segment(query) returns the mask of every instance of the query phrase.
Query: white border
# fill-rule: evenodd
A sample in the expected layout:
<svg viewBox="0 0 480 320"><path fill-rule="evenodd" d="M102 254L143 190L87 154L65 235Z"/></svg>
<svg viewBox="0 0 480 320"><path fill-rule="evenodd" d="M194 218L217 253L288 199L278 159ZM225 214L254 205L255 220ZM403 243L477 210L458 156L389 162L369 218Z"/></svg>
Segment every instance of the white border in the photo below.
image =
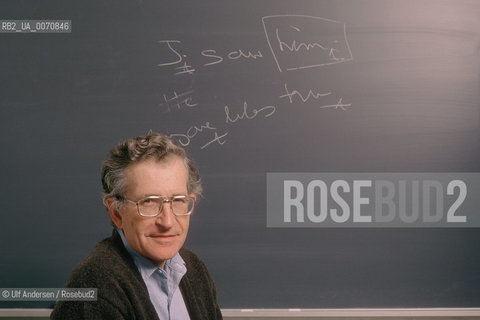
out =
<svg viewBox="0 0 480 320"><path fill-rule="evenodd" d="M222 315L225 317L263 317L267 318L272 317L295 317L299 318L306 317L348 317L352 318L359 317L469 317L480 316L480 308L434 308L380 309L361 309L356 309L222 309Z"/></svg>
<svg viewBox="0 0 480 320"><path fill-rule="evenodd" d="M23 309L1 309L0 307L0 317L49 317L53 309L31 309L27 308Z"/></svg>
<svg viewBox="0 0 480 320"><path fill-rule="evenodd" d="M378 309L373 309L222 309L222 315L229 318L242 317L242 318L249 317L269 318L272 317L295 317L299 318L306 317L348 317L352 318L359 317L480 317L480 308L428 308L386 309ZM0 317L49 317L52 309L0 309Z"/></svg>

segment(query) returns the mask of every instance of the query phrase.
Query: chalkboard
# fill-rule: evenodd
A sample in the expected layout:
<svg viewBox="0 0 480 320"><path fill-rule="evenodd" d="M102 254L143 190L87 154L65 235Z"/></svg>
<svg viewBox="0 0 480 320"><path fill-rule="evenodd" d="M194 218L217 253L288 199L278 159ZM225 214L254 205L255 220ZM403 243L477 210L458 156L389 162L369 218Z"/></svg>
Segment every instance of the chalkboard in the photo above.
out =
<svg viewBox="0 0 480 320"><path fill-rule="evenodd" d="M0 288L62 288L71 270L111 231L107 214L101 203L100 166L108 150L123 139L153 131L166 133L183 144L200 169L205 191L192 220L187 246L203 258L215 279L221 308L480 307L480 245L478 229L344 228L266 228L266 176L272 172L480 172L480 3L476 1L398 0L349 0L327 1L282 0L122 1L2 1L0 13L1 20L71 20L71 32L57 33L30 32L0 33L0 113L1 177ZM25 302L1 302L1 307L49 307L51 303Z"/></svg>

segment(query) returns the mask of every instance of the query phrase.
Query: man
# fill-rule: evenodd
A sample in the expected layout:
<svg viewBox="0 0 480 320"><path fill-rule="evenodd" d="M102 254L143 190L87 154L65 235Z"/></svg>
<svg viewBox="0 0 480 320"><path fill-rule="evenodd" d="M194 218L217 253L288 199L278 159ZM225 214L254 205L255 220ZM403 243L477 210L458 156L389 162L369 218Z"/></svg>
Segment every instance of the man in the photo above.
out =
<svg viewBox="0 0 480 320"><path fill-rule="evenodd" d="M184 150L167 137L156 133L127 140L111 150L102 167L102 182L104 190L104 202L114 226L112 236L100 242L95 249L72 273L66 286L72 288L98 288L98 301L60 301L51 315L51 319L147 319L198 320L223 319L217 303L215 286L204 264L191 252L182 248L188 232L190 215L193 211L196 200L202 190L198 171L186 155Z"/></svg>

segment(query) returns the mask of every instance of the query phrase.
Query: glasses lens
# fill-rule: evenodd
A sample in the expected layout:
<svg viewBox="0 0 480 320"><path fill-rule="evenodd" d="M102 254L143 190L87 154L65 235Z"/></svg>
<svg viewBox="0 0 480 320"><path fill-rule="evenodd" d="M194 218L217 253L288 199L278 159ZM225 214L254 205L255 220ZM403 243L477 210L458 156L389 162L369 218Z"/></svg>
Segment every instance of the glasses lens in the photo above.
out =
<svg viewBox="0 0 480 320"><path fill-rule="evenodd" d="M177 215L187 215L191 213L193 209L194 205L194 201L192 198L188 197L180 196L182 197L174 197L172 200L172 209L174 214Z"/></svg>
<svg viewBox="0 0 480 320"><path fill-rule="evenodd" d="M147 198L138 202L138 205L140 213L145 216L153 216L158 215L158 214L161 210L163 202L161 198Z"/></svg>

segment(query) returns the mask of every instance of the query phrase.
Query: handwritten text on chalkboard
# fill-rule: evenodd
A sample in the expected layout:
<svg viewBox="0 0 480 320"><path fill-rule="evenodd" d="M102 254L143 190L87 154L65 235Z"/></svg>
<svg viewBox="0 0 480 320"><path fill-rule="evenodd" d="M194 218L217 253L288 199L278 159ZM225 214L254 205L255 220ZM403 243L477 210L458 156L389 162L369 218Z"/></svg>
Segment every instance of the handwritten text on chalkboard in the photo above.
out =
<svg viewBox="0 0 480 320"><path fill-rule="evenodd" d="M346 23L323 18L300 15L276 15L263 17L262 22L268 49L280 73L287 71L295 71L316 68L349 61L353 59L346 35ZM259 105L245 98L242 104L226 104L218 106L218 116L226 120L222 123L209 119L200 120L196 123L185 126L185 131L181 132L170 133L170 137L175 138L183 146L188 146L195 142L202 150L214 144L222 146L226 143L230 126L256 119L270 119L279 109L279 104L287 101L287 105L317 102L319 108L345 111L353 104L340 96L336 97L334 92L317 88L295 88L286 82L278 90L277 103L271 103ZM159 45L164 46L168 54L162 57L157 66L163 68L168 67L172 68L173 76L177 77L194 75L199 70L231 61L258 61L267 57L262 50L255 48L237 48L224 52L220 52L215 49L207 48L200 51L199 55L202 59L200 65L193 65L182 47L182 40L159 40ZM158 105L167 113L173 109L182 110L202 106L193 99L194 88L188 87L174 92L162 94L162 100Z"/></svg>

